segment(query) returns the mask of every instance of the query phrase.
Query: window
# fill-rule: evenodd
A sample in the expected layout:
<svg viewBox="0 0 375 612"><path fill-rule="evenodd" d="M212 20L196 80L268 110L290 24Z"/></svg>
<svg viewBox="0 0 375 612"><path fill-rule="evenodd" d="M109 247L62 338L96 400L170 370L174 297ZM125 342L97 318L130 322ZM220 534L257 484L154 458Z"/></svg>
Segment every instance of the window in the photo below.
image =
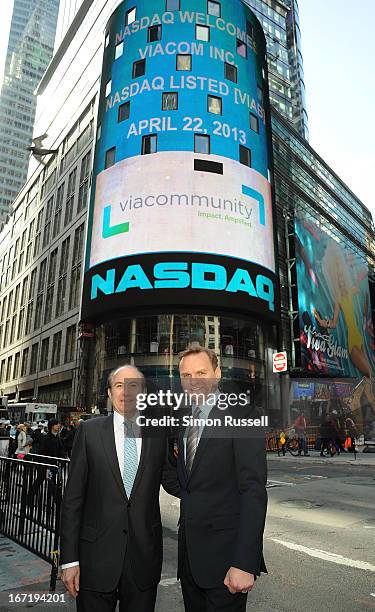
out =
<svg viewBox="0 0 375 612"><path fill-rule="evenodd" d="M263 104L263 92L262 88L258 85L257 86L257 92L258 98L261 104L262 102Z"/></svg>
<svg viewBox="0 0 375 612"><path fill-rule="evenodd" d="M225 78L235 83L237 83L237 67L233 65L226 62L225 61L224 67L225 65Z"/></svg>
<svg viewBox="0 0 375 612"><path fill-rule="evenodd" d="M218 17L221 17L221 6L219 2L208 0L208 5L207 10L208 14Z"/></svg>
<svg viewBox="0 0 375 612"><path fill-rule="evenodd" d="M30 372L29 370L30 375L35 373L37 368L38 350L38 343L36 343L32 345L31 350L30 367Z"/></svg>
<svg viewBox="0 0 375 612"><path fill-rule="evenodd" d="M254 113L250 112L250 129L259 134L259 120L257 116Z"/></svg>
<svg viewBox="0 0 375 612"><path fill-rule="evenodd" d="M222 113L222 99L218 97L214 96L208 95L208 112L219 115L223 114Z"/></svg>
<svg viewBox="0 0 375 612"><path fill-rule="evenodd" d="M118 111L118 123L128 119L130 115L130 103L129 101L125 103L120 105Z"/></svg>
<svg viewBox="0 0 375 612"><path fill-rule="evenodd" d="M115 60L116 60L123 55L124 44L125 43L121 42L115 46Z"/></svg>
<svg viewBox="0 0 375 612"><path fill-rule="evenodd" d="M177 54L176 59L176 70L179 71L191 71L192 69L192 55L188 54Z"/></svg>
<svg viewBox="0 0 375 612"><path fill-rule="evenodd" d="M237 40L237 54L244 58L247 58L247 47L245 43L242 40L238 39Z"/></svg>
<svg viewBox="0 0 375 612"><path fill-rule="evenodd" d="M158 152L157 151L157 135L146 135L148 136L143 136L142 141L142 155L150 154Z"/></svg>
<svg viewBox="0 0 375 612"><path fill-rule="evenodd" d="M162 98L162 110L168 110L166 111L174 110L178 110L178 93L168 92L167 93L163 93Z"/></svg>
<svg viewBox="0 0 375 612"><path fill-rule="evenodd" d="M26 376L27 371L28 357L29 353L29 349L28 347L23 350L22 359L20 376L22 377Z"/></svg>
<svg viewBox="0 0 375 612"><path fill-rule="evenodd" d="M125 25L129 25L135 21L136 19L136 7L131 8L133 9L128 10L126 14Z"/></svg>
<svg viewBox="0 0 375 612"><path fill-rule="evenodd" d="M200 40L202 41L209 42L210 40L210 29L208 26L196 25L196 40Z"/></svg>
<svg viewBox="0 0 375 612"><path fill-rule="evenodd" d="M105 97L108 97L110 95L111 91L111 87L112 81L110 80L106 83L105 92Z"/></svg>
<svg viewBox="0 0 375 612"><path fill-rule="evenodd" d="M211 173L215 173L223 175L223 164L221 163L204 160L200 160L196 159L194 161L194 170L197 171L207 172Z"/></svg>
<svg viewBox="0 0 375 612"><path fill-rule="evenodd" d="M80 293L81 264L83 247L84 229L84 223L76 229L74 237L73 254L70 284L69 309L75 308L79 305Z"/></svg>
<svg viewBox="0 0 375 612"><path fill-rule="evenodd" d="M105 158L105 169L106 169L114 165L115 164L116 148L117 147L112 147L112 148L106 151Z"/></svg>
<svg viewBox="0 0 375 612"><path fill-rule="evenodd" d="M88 152L83 158L81 163L80 178L80 184L78 197L77 210L77 214L83 210L86 206L88 193L88 187L90 170L91 152Z"/></svg>
<svg viewBox="0 0 375 612"><path fill-rule="evenodd" d="M45 338L42 342L41 348L40 365L40 371L44 371L47 370L48 365L49 349L49 338Z"/></svg>
<svg viewBox="0 0 375 612"><path fill-rule="evenodd" d="M69 253L70 238L68 237L62 244L61 251L59 271L59 276L57 292L56 309L56 317L60 316L65 310L65 306L67 297L66 294L67 276Z"/></svg>
<svg viewBox="0 0 375 612"><path fill-rule="evenodd" d="M206 154L210 154L210 136L195 134L194 137L194 152L197 153Z"/></svg>
<svg viewBox="0 0 375 612"><path fill-rule="evenodd" d="M161 40L162 38L162 26L160 25L156 25L154 26L150 26L148 29L148 42L156 42Z"/></svg>
<svg viewBox="0 0 375 612"><path fill-rule="evenodd" d="M145 75L146 69L146 60L144 59L140 60L133 63L133 68L132 79L137 78L142 76Z"/></svg>
<svg viewBox="0 0 375 612"><path fill-rule="evenodd" d="M66 331L65 355L65 363L73 361L75 356L76 331L76 325L71 325L73 326L68 327Z"/></svg>
<svg viewBox="0 0 375 612"><path fill-rule="evenodd" d="M246 31L249 37L253 38L253 27L252 23L248 20L247 19L246 26Z"/></svg>
<svg viewBox="0 0 375 612"><path fill-rule="evenodd" d="M53 338L52 355L51 368L57 367L60 363L61 346L62 338L62 331L57 332L59 333L54 334Z"/></svg>
<svg viewBox="0 0 375 612"><path fill-rule="evenodd" d="M11 380L12 366L12 362L13 358L14 357L10 356L7 361L6 379L6 381L10 381Z"/></svg>
<svg viewBox="0 0 375 612"><path fill-rule="evenodd" d="M53 203L53 196L47 201L44 225L43 239L42 246L43 249L48 245L50 238L51 219L52 215Z"/></svg>
<svg viewBox="0 0 375 612"><path fill-rule="evenodd" d="M176 11L180 10L180 0L166 0L166 11Z"/></svg>
<svg viewBox="0 0 375 612"><path fill-rule="evenodd" d="M14 366L13 373L13 379L18 379L19 374L20 356L21 355L19 351L15 356Z"/></svg>
<svg viewBox="0 0 375 612"><path fill-rule="evenodd" d="M52 238L55 238L60 232L62 212L62 207L64 195L64 182L58 189L57 194L55 210L53 225L52 234Z"/></svg>
<svg viewBox="0 0 375 612"><path fill-rule="evenodd" d="M76 178L77 172L77 168L74 169L69 175L67 191L66 198L65 210L64 221L64 228L72 221L73 215L74 199Z"/></svg>
<svg viewBox="0 0 375 612"><path fill-rule="evenodd" d="M247 148L241 145L239 147L239 151L240 163L249 167L251 167L251 151Z"/></svg>

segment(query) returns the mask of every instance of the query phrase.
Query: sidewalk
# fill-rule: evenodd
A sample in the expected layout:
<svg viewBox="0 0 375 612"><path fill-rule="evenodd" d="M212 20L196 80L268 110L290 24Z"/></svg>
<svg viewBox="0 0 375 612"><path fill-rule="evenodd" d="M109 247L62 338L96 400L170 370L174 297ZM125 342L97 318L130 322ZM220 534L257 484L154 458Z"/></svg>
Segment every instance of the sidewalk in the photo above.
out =
<svg viewBox="0 0 375 612"><path fill-rule="evenodd" d="M309 456L293 456L287 451L284 457L281 453L279 457L277 452L267 452L267 461L275 461L292 462L299 461L326 464L328 463L333 464L337 463L342 464L365 466L375 466L375 453L363 453L360 447L360 451L356 453L356 458L354 458L354 454L346 452L339 455L334 455L334 457L321 457L319 451L309 450Z"/></svg>
<svg viewBox="0 0 375 612"><path fill-rule="evenodd" d="M65 603L57 602L45 603L41 601L37 602L35 595L44 595L48 602L51 565L11 540L0 534L0 612L7 612L13 610L20 612L26 612L32 608L49 612L57 609L69 612L77 610L75 604L69 596L65 595ZM56 588L56 594L60 594L60 600L67 590L59 579ZM22 598L22 594L29 594L23 603L11 603L17 593ZM28 600L34 598L33 602Z"/></svg>

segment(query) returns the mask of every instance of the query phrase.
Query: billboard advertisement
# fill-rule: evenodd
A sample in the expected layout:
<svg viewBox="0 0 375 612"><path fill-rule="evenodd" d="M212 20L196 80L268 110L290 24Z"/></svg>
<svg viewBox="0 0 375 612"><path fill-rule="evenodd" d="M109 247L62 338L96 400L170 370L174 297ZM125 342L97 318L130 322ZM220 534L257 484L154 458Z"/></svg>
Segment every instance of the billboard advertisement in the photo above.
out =
<svg viewBox="0 0 375 612"><path fill-rule="evenodd" d="M164 0L121 3L107 24L98 116L98 126L91 196L82 309L82 319L99 321L118 311L127 312L150 308L177 309L210 309L254 313L273 320L279 317L279 290L275 267L273 212L272 204L269 108L264 34L254 15L240 0L212 3L201 0L190 1L188 10L180 10L178 1L169 5L176 10L168 10Z"/></svg>
<svg viewBox="0 0 375 612"><path fill-rule="evenodd" d="M372 324L367 265L365 260L321 229L311 218L295 218L298 295L301 337L302 367L308 371L335 376L358 378L374 376L374 334Z"/></svg>

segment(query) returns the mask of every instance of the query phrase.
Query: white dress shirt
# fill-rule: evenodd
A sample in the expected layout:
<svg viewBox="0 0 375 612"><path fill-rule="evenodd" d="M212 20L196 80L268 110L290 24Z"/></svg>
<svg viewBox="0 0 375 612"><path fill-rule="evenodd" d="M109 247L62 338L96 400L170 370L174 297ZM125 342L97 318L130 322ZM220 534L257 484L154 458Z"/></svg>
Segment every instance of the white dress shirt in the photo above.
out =
<svg viewBox="0 0 375 612"><path fill-rule="evenodd" d="M124 464L124 441L125 435L124 416L114 410L113 416L114 436L117 456L121 475L123 474ZM139 425L137 425L136 420L138 412L129 420L133 422L133 429L136 440L138 462L138 466L140 460L142 445L141 429ZM80 565L79 561L75 561L61 565L61 570Z"/></svg>

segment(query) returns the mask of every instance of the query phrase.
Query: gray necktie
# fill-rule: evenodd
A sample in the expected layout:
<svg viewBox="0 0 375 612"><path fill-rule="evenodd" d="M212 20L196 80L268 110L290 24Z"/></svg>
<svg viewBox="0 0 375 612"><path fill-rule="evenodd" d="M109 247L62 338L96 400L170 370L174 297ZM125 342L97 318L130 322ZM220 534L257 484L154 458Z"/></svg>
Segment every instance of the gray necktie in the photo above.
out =
<svg viewBox="0 0 375 612"><path fill-rule="evenodd" d="M133 429L133 423L125 418L124 423L124 458L123 477L123 481L126 493L129 499L133 487L138 467L138 458L136 441Z"/></svg>
<svg viewBox="0 0 375 612"><path fill-rule="evenodd" d="M192 424L188 429L186 441L186 463L187 471L189 472L191 471L195 456L199 441L199 429L198 425ZM200 415L201 411L199 407L200 406L196 406L193 412L193 418L198 419Z"/></svg>

